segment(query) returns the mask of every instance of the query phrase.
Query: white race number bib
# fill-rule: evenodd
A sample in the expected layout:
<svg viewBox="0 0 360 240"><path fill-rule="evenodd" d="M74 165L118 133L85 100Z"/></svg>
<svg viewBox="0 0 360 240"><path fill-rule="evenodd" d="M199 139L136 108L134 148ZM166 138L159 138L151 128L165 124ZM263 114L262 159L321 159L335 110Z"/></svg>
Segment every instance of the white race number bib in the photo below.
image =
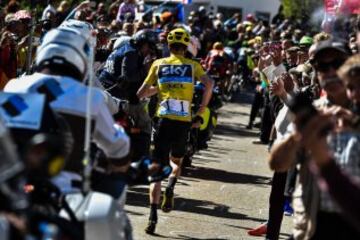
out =
<svg viewBox="0 0 360 240"><path fill-rule="evenodd" d="M160 104L160 110L159 112L160 116L169 115L179 116L186 117L190 115L189 111L190 107L189 109L190 102L185 100L167 99L165 100L163 100Z"/></svg>

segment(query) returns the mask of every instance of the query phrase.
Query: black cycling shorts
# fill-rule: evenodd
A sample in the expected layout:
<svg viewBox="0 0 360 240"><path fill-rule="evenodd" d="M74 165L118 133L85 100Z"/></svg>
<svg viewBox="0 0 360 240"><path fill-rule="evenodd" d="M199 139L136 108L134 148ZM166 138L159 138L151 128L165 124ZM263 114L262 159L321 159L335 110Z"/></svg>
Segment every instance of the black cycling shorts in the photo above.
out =
<svg viewBox="0 0 360 240"><path fill-rule="evenodd" d="M172 157L177 158L181 158L185 156L187 146L188 134L191 126L190 122L177 121L164 118L165 119L159 119L157 126L155 129L154 140L154 149L153 156L154 160L159 162L163 164L169 164L169 158L170 152Z"/></svg>

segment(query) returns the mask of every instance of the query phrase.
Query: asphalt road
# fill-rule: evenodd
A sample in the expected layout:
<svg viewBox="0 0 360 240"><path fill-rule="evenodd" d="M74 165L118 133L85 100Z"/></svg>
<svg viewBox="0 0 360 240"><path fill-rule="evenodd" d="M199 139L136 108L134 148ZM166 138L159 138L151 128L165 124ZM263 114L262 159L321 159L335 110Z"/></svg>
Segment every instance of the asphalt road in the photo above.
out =
<svg viewBox="0 0 360 240"><path fill-rule="evenodd" d="M170 213L164 213L159 209L159 219L155 237L145 234L144 229L147 224L149 211L148 204L148 189L145 185L128 190L128 198L126 208L134 229L134 239L138 240L171 239L181 239L185 240L196 239L232 239L263 239L263 237L254 237L246 235L248 230L266 221L268 213L268 201L272 172L268 169L266 160L268 156L267 147L263 145L255 145L251 142L257 139L258 129L246 130L250 110L251 94L242 94L237 97L236 103L229 103L220 110L219 125L207 151L200 152L194 159L194 167L186 170L175 188L175 209ZM286 239L291 231L291 217L284 217L281 238Z"/></svg>

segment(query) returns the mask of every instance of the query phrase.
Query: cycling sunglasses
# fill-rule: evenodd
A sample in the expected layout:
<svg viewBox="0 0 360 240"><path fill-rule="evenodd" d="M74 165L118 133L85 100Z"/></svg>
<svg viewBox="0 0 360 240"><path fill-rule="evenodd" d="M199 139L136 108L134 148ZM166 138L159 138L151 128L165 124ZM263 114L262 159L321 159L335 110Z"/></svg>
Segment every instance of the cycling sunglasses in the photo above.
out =
<svg viewBox="0 0 360 240"><path fill-rule="evenodd" d="M337 70L345 61L345 59L334 59L331 61L311 61L311 63L316 70L322 72L327 72L331 69L333 69Z"/></svg>

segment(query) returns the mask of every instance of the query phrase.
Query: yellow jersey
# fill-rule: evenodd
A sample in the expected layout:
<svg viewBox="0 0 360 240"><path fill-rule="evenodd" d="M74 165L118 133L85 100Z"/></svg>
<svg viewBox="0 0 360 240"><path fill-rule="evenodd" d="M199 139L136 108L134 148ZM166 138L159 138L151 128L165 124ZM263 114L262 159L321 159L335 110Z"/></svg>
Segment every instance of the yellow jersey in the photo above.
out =
<svg viewBox="0 0 360 240"><path fill-rule="evenodd" d="M190 122L192 120L191 115L191 106L193 97L195 81L206 74L201 65L197 62L179 55L170 54L172 55L170 57L159 59L153 63L145 80L145 83L149 85L155 85L159 88L158 95L159 100L157 108L157 116L161 118L166 118L174 120Z"/></svg>

